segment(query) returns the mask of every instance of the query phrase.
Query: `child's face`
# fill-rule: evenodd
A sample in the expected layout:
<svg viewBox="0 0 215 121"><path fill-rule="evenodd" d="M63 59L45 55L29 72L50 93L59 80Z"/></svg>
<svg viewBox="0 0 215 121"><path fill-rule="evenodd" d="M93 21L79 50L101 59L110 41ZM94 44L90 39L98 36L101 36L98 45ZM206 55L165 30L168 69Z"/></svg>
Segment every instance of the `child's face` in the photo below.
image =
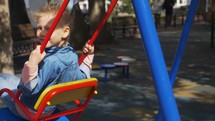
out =
<svg viewBox="0 0 215 121"><path fill-rule="evenodd" d="M46 48L53 46L55 46L62 47L66 42L66 38L68 37L69 33L69 28L67 26L63 27L58 25L57 26L53 32L46 46ZM43 41L52 24L53 20L54 22L55 16L51 15L44 15L39 17L38 16L37 30L37 34L36 32L37 37L41 43Z"/></svg>

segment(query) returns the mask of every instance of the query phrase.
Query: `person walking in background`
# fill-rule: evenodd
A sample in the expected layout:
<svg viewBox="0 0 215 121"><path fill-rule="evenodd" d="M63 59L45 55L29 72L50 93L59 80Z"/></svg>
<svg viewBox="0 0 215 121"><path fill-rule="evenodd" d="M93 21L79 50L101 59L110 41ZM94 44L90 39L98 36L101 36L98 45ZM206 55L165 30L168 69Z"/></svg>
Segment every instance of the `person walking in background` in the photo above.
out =
<svg viewBox="0 0 215 121"><path fill-rule="evenodd" d="M161 15L163 2L160 0L155 0L153 3L153 4L152 8L153 6L154 16L156 28L158 27L159 24L160 26L160 17Z"/></svg>
<svg viewBox="0 0 215 121"><path fill-rule="evenodd" d="M173 12L173 7L175 3L174 4L174 0L165 0L163 4L163 8L165 11L165 28L166 28L171 25Z"/></svg>
<svg viewBox="0 0 215 121"><path fill-rule="evenodd" d="M83 6L81 10L81 11L84 16L84 20L87 25L91 24L90 23L88 11L87 6L86 4L83 4Z"/></svg>
<svg viewBox="0 0 215 121"><path fill-rule="evenodd" d="M87 5L85 4L83 4L83 8L81 10L83 14L88 14L88 12Z"/></svg>

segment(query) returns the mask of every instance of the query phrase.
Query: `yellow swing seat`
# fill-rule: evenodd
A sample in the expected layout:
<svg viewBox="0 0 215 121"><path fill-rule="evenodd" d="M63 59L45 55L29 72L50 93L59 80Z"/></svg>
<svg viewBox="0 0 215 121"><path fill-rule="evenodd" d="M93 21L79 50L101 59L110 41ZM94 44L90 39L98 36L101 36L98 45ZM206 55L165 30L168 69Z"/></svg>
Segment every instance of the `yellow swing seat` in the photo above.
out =
<svg viewBox="0 0 215 121"><path fill-rule="evenodd" d="M38 111L33 115L32 115L19 99L19 97L21 93L20 90L18 93L14 94L11 90L7 89L4 89L0 90L0 95L5 92L7 92L21 108L23 111L31 121L35 121L54 120L52 119L59 121L68 121L70 120L65 117L67 115L76 113L75 118L74 116L74 121L77 121L80 116L81 115L88 104L93 95L97 93L96 88L97 90L98 82L96 78L88 78L90 79L76 80L78 81L69 82L53 85L45 89L40 96L37 101L34 107L34 109ZM76 107L62 111L56 112L48 116L42 117L43 118L40 117L46 106L52 106L65 103L69 103L67 102L74 102L76 105ZM12 114L7 108L1 108L0 111L0 119L2 119L6 121L14 120L19 121L23 121L23 119L20 119ZM79 99L83 100L80 103Z"/></svg>

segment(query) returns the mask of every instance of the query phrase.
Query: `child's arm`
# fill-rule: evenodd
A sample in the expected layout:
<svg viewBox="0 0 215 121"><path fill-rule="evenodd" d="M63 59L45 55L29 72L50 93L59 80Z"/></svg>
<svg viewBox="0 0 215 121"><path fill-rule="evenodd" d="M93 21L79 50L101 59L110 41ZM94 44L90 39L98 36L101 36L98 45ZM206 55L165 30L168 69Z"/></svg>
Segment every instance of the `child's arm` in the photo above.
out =
<svg viewBox="0 0 215 121"><path fill-rule="evenodd" d="M41 55L40 50L40 45L38 45L31 53L29 57L29 59L24 65L21 76L22 79L21 80L23 84L25 84L30 81L34 79L37 76L38 72L38 67L39 63L43 60L46 54L44 51Z"/></svg>
<svg viewBox="0 0 215 121"><path fill-rule="evenodd" d="M83 63L87 65L91 70L92 68L92 64L94 56L94 46L90 45L87 43L86 43L83 49L83 52L86 53L87 53L87 55L85 59L84 58Z"/></svg>
<svg viewBox="0 0 215 121"><path fill-rule="evenodd" d="M92 68L92 64L94 56L94 46L90 45L87 43L86 43L83 49L83 52L86 53L87 53L87 55L85 59L84 58L82 65L81 63L80 68L86 75L88 79L90 76L90 71Z"/></svg>
<svg viewBox="0 0 215 121"><path fill-rule="evenodd" d="M21 76L21 80L24 85L25 84L30 81L32 80L37 76L38 72L38 65L34 66L29 63L29 61L27 61L27 63L26 61L22 70Z"/></svg>

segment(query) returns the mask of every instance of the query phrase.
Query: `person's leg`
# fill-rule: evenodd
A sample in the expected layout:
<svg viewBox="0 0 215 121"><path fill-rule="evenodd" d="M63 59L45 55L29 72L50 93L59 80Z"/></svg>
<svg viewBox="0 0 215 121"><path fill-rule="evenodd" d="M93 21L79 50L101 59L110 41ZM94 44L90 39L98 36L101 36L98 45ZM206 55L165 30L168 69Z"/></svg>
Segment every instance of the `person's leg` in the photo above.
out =
<svg viewBox="0 0 215 121"><path fill-rule="evenodd" d="M155 13L154 15L155 19L155 24L156 28L157 28L159 24L158 21L159 17L158 19L159 14Z"/></svg>
<svg viewBox="0 0 215 121"><path fill-rule="evenodd" d="M169 15L168 13L169 17L169 26L173 25L172 24L172 20L173 12L173 8L171 7L169 11Z"/></svg>
<svg viewBox="0 0 215 121"><path fill-rule="evenodd" d="M161 14L157 14L157 24L160 25L160 18Z"/></svg>
<svg viewBox="0 0 215 121"><path fill-rule="evenodd" d="M170 26L171 25L170 20L170 15L167 15L167 26Z"/></svg>
<svg viewBox="0 0 215 121"><path fill-rule="evenodd" d="M0 74L0 90L4 88L7 88L13 91L13 93L16 93L17 91L17 87L20 81L20 78L13 75L7 74ZM6 93L3 93L0 98L3 102L9 109L12 113L18 116L19 116L17 111L15 107L15 103L13 99Z"/></svg>
<svg viewBox="0 0 215 121"><path fill-rule="evenodd" d="M165 18L165 29L167 29L168 23L168 15L166 13Z"/></svg>

